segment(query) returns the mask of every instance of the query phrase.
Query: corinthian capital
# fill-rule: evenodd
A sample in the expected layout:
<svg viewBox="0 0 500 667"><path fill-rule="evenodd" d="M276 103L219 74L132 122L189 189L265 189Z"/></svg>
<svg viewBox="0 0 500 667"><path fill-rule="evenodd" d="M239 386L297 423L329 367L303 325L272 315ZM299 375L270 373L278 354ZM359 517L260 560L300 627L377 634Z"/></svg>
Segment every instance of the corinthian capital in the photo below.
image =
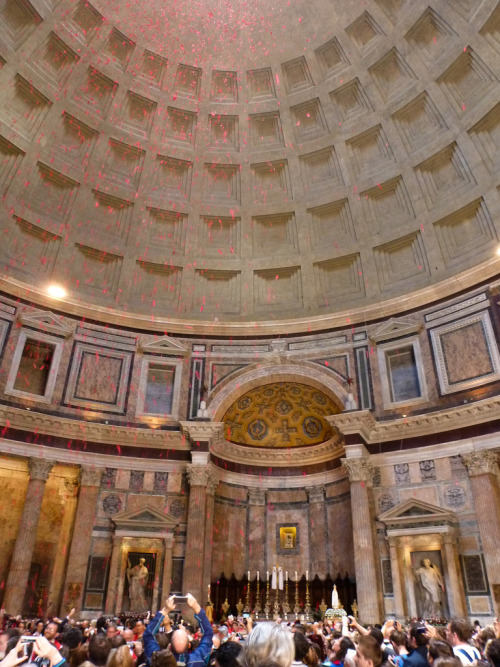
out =
<svg viewBox="0 0 500 667"><path fill-rule="evenodd" d="M54 464L54 462L45 459L39 458L29 458L28 464L30 479L35 480L33 479L39 480L46 481L49 475Z"/></svg>
<svg viewBox="0 0 500 667"><path fill-rule="evenodd" d="M362 457L358 458L351 458L347 459L345 458L341 459L342 465L347 472L351 482L361 481L371 483L373 480L375 473L375 469L368 457Z"/></svg>
<svg viewBox="0 0 500 667"><path fill-rule="evenodd" d="M209 466L193 464L188 464L186 470L190 486L206 486L208 492L213 492L218 484L218 479L213 469Z"/></svg>
<svg viewBox="0 0 500 667"><path fill-rule="evenodd" d="M462 459L467 469L470 477L490 473L495 475L498 471L498 458L497 454L489 450L484 450L482 451L476 451L462 455Z"/></svg>

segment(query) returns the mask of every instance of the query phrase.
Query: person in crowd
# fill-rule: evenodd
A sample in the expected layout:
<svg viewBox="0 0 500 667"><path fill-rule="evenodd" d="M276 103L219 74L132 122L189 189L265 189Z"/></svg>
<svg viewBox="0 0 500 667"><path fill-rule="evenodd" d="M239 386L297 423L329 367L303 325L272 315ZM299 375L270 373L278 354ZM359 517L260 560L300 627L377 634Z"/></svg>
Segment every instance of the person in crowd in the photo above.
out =
<svg viewBox="0 0 500 667"><path fill-rule="evenodd" d="M263 665L273 665L277 667L291 667L295 654L294 640L295 636L285 626L274 623L261 623L253 628L245 642L245 645L239 659L242 667L259 667Z"/></svg>
<svg viewBox="0 0 500 667"><path fill-rule="evenodd" d="M242 646L240 642L226 642L220 645L217 649L213 651L211 663L214 667L239 667L238 658L242 650Z"/></svg>
<svg viewBox="0 0 500 667"><path fill-rule="evenodd" d="M185 629L180 627L173 632L171 639L171 649L177 662L184 662L187 667L205 667L206 661L212 649L213 629L203 609L192 595L187 594L187 604L194 612L196 618L203 632L203 636L199 645L194 650L190 644L189 635ZM159 645L156 639L156 635L164 621L165 617L175 609L175 596L170 596L167 600L165 606L148 624L143 636L146 658L150 661L154 652L160 649Z"/></svg>
<svg viewBox="0 0 500 667"><path fill-rule="evenodd" d="M408 655L404 660L405 667L429 667L428 658L428 650L429 638L426 627L421 625L415 625L410 628L409 637L409 645L410 651Z"/></svg>
<svg viewBox="0 0 500 667"><path fill-rule="evenodd" d="M452 646L455 656L458 657L463 665L469 665L475 661L481 660L481 655L478 649L469 643L472 635L473 629L470 623L464 619L454 619L447 625L447 639Z"/></svg>
<svg viewBox="0 0 500 667"><path fill-rule="evenodd" d="M485 655L488 662L491 667L500 667L500 638L496 638L488 643L486 647Z"/></svg>
<svg viewBox="0 0 500 667"><path fill-rule="evenodd" d="M107 663L107 667L133 667L134 663L130 653L129 647L123 645L115 649L112 649L109 655Z"/></svg>
<svg viewBox="0 0 500 667"><path fill-rule="evenodd" d="M356 652L356 647L349 637L342 636L342 634L335 631L335 635L340 635L332 637L329 641L329 661L325 664L336 667L354 667L354 659Z"/></svg>
<svg viewBox="0 0 500 667"><path fill-rule="evenodd" d="M356 647L356 653L354 659L355 667L382 667L384 655L380 644L375 637L368 635L363 635L359 637Z"/></svg>
<svg viewBox="0 0 500 667"><path fill-rule="evenodd" d="M391 644L394 654L391 661L397 667L402 667L404 660L409 653L408 646L408 639L405 633L397 629L393 629L389 636L389 640Z"/></svg>
<svg viewBox="0 0 500 667"><path fill-rule="evenodd" d="M436 660L443 658L450 658L454 657L453 648L449 642L440 638L430 639L428 650L428 661L430 665L433 665Z"/></svg>
<svg viewBox="0 0 500 667"><path fill-rule="evenodd" d="M97 634L92 636L89 642L88 649L88 654L89 662L96 667L105 667L111 650L111 644L109 639L101 634ZM88 663L84 663L86 666Z"/></svg>

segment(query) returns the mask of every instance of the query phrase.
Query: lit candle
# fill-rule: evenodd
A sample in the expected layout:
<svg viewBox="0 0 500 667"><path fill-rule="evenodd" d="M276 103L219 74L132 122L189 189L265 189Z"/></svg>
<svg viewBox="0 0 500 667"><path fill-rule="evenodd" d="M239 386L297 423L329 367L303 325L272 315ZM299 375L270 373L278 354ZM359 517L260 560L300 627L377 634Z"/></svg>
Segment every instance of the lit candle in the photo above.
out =
<svg viewBox="0 0 500 667"><path fill-rule="evenodd" d="M210 598L210 596L211 586L209 582L208 587L208 598Z"/></svg>
<svg viewBox="0 0 500 667"><path fill-rule="evenodd" d="M295 579L297 583L298 580L298 574L296 570L295 572Z"/></svg>
<svg viewBox="0 0 500 667"><path fill-rule="evenodd" d="M250 580L250 571L248 571L247 576L248 580Z"/></svg>
<svg viewBox="0 0 500 667"><path fill-rule="evenodd" d="M260 578L259 571L257 571L257 580L258 582Z"/></svg>
<svg viewBox="0 0 500 667"><path fill-rule="evenodd" d="M285 574L286 576L286 581L288 581L288 572L287 570Z"/></svg>
<svg viewBox="0 0 500 667"><path fill-rule="evenodd" d="M308 581L308 571L306 571L306 581Z"/></svg>
<svg viewBox="0 0 500 667"><path fill-rule="evenodd" d="M269 571L267 571L267 575L266 578L268 582L269 580Z"/></svg>

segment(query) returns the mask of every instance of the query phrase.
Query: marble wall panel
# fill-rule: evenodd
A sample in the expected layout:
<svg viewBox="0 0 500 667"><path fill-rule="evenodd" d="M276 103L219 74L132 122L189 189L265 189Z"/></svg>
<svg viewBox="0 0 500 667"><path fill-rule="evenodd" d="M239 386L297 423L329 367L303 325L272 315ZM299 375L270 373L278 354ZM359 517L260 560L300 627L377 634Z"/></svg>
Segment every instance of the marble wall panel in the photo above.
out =
<svg viewBox="0 0 500 667"><path fill-rule="evenodd" d="M310 569L310 528L308 507L301 508L297 506L286 509L278 505L269 505L267 515L267 532L266 536L267 544L267 569L271 570L274 565L280 566L286 571L293 572L297 570L300 576ZM277 532L276 525L284 525L297 526L298 555L295 552L291 555L278 554ZM319 531L315 537L315 548L322 548L320 543L324 538L324 531Z"/></svg>
<svg viewBox="0 0 500 667"><path fill-rule="evenodd" d="M327 504L327 516L329 536L329 569L332 576L336 577L339 572L344 576L346 572L352 575L354 574L354 554L351 504L350 499L346 499L345 501L333 504Z"/></svg>
<svg viewBox="0 0 500 667"><path fill-rule="evenodd" d="M214 511L214 517L212 571L212 579L224 574L228 579L233 573L238 579L246 573L247 553L247 533L246 529L247 519L246 507L238 506L220 500L215 502Z"/></svg>
<svg viewBox="0 0 500 667"><path fill-rule="evenodd" d="M25 472L2 468L0 471L0 514L2 518L2 538L0 541L0 581L6 581L9 566L18 530L18 527L24 504L28 482L28 476Z"/></svg>

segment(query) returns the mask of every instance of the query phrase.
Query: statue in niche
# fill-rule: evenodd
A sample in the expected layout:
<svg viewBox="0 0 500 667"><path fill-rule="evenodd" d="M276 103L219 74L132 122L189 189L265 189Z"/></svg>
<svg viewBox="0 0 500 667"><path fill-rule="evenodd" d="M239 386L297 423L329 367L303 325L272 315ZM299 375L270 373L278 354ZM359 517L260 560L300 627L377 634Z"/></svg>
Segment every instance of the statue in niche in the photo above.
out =
<svg viewBox="0 0 500 667"><path fill-rule="evenodd" d="M419 614L422 618L434 618L443 616L442 594L444 590L443 578L438 566L429 559L425 557L421 562L421 566L414 571L417 582L417 592L420 603Z"/></svg>
<svg viewBox="0 0 500 667"><path fill-rule="evenodd" d="M148 611L148 604L146 598L146 588L149 572L145 564L145 558L139 558L139 564L132 567L129 559L126 572L129 588L130 611L137 612Z"/></svg>

